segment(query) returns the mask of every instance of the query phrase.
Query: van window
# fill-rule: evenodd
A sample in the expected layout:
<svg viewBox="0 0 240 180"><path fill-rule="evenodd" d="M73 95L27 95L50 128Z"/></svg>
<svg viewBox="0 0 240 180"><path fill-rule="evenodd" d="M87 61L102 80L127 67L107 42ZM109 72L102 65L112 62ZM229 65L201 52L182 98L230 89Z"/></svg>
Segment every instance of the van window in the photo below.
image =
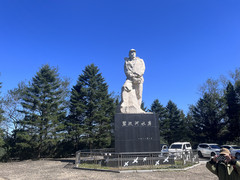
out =
<svg viewBox="0 0 240 180"><path fill-rule="evenodd" d="M192 146L190 144L186 144L187 148L190 148Z"/></svg>
<svg viewBox="0 0 240 180"><path fill-rule="evenodd" d="M181 149L182 148L182 144L175 144L171 145L170 149Z"/></svg>

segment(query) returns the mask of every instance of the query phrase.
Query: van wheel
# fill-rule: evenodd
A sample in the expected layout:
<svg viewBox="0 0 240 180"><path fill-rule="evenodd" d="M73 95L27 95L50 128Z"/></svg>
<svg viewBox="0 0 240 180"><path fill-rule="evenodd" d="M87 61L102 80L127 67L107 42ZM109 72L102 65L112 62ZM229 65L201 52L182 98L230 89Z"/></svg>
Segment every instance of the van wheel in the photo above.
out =
<svg viewBox="0 0 240 180"><path fill-rule="evenodd" d="M202 151L198 151L198 154L199 158L202 158L203 156L201 152Z"/></svg>

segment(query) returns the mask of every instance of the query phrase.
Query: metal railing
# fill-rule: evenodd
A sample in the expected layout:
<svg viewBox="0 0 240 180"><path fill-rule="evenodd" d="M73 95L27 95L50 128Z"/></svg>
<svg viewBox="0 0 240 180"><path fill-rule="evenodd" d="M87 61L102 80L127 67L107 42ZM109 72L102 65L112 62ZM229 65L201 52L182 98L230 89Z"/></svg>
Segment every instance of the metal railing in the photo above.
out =
<svg viewBox="0 0 240 180"><path fill-rule="evenodd" d="M183 168L194 165L199 162L198 156L196 151L187 151L170 153L170 152L166 153L158 152L145 152L123 153L106 152L95 151L87 152L77 151L76 156L75 164L76 168L96 169L109 170L115 170L119 171L119 170L142 169L158 169Z"/></svg>

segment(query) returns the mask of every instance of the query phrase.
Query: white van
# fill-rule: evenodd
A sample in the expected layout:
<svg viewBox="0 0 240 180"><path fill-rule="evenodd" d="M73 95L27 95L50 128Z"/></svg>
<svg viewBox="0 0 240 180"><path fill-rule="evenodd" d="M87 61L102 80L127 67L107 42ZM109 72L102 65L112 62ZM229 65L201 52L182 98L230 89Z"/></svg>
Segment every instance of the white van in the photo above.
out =
<svg viewBox="0 0 240 180"><path fill-rule="evenodd" d="M180 154L184 152L192 152L192 147L190 143L191 142L175 142L171 144L168 150L170 152L168 153L175 154Z"/></svg>

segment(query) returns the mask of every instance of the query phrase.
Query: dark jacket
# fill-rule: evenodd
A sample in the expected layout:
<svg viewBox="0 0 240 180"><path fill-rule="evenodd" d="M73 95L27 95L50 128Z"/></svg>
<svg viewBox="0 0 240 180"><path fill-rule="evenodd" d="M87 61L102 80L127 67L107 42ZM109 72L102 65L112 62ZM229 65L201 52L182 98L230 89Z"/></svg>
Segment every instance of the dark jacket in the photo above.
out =
<svg viewBox="0 0 240 180"><path fill-rule="evenodd" d="M237 160L232 160L227 164L223 162L217 163L212 160L208 162L207 162L206 166L208 170L209 170L213 173L218 176L219 180L240 180L240 162L236 161Z"/></svg>

